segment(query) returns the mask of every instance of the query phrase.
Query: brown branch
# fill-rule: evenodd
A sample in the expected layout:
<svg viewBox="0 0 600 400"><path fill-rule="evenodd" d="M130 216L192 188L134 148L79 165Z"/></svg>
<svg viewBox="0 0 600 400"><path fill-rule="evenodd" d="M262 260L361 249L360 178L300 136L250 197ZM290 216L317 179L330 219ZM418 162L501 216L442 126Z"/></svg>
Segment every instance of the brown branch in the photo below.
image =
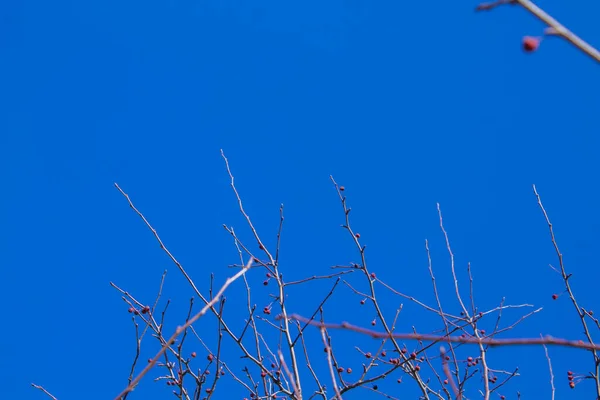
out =
<svg viewBox="0 0 600 400"><path fill-rule="evenodd" d="M379 332L364 328L345 322L339 324L333 323L322 323L314 321L309 322L309 319L293 313L289 318L303 322L308 322L309 324L319 328L347 330L352 331L369 336L373 338L391 338L405 340L409 340L439 342L454 343L477 344L488 345L492 347L499 346L549 345L582 349L589 350L600 350L600 345L579 341L557 338L547 335L541 338L494 339L487 337L480 338L465 336L453 336L426 334L393 333ZM281 316L276 317L281 319Z"/></svg>

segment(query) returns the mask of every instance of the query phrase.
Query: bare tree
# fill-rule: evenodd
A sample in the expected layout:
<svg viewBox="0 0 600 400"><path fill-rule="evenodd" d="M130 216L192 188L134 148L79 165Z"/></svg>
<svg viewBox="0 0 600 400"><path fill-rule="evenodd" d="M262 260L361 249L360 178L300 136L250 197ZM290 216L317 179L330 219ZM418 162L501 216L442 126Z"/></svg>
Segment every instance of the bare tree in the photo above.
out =
<svg viewBox="0 0 600 400"><path fill-rule="evenodd" d="M133 210L151 231L159 245L188 282L193 295L186 320L168 337L164 332L164 321L170 301L159 307L166 273L162 275L158 291L151 306L115 284L110 283L121 295L134 323L137 347L125 388L115 396L116 400L125 399L151 369L155 368L159 374L154 379L171 387L176 397L182 399L209 399L227 385L222 380L228 379L244 388L253 399L281 398L296 399L342 399L347 393L359 389L373 391L393 400L397 391L384 390L378 386L388 377L399 375L398 382L412 380L424 399L462 399L477 391L487 400L495 393L504 398L503 390L519 373L518 367L508 371L496 368L487 351L492 347L532 345L543 345L550 369L552 390L554 394L554 379L548 346L562 346L590 351L592 371L579 376L569 371L569 385L573 388L584 379L593 379L596 396L600 398L599 357L600 345L595 344L592 328L600 330L600 324L591 311L580 306L576 299L549 217L534 185L534 193L549 229L550 237L558 258L557 269L565 285L564 295L570 299L581 322L585 340L567 340L545 336L537 338L500 338L541 310L528 304L505 304L504 300L491 309L479 309L474 298L475 281L468 264L469 286L463 287L458 276L453 253L438 203L439 225L446 243L456 300L460 306L458 315L448 311L439 294L428 242L424 244L435 303L429 304L394 288L375 274L367 263L366 248L361 242L361 235L352 228L346 189L331 179L341 205L343 228L354 245L359 262L335 265L322 275L291 281L285 280L279 261L280 247L284 216L281 205L275 249L268 248L245 210L227 159L223 155L232 189L256 246L243 242L232 227L224 226L238 252L240 263L230 266L238 270L217 291L213 290L213 276L207 296L202 293L186 270L166 247L156 231L119 186L115 185ZM397 332L396 325L403 309L402 302L389 316L381 299L383 291L420 307L423 313L437 316L439 327L426 333L413 326L412 332ZM369 328L333 320L327 303L342 287L357 297L357 307L370 307L374 317ZM288 310L289 288L301 286L306 293L315 281L330 281L330 289L309 314L303 316ZM247 315L241 329L235 329L227 316L225 290L237 279L243 280ZM271 302L262 308L256 304L247 274L265 274L263 285L270 288ZM345 330L376 339L376 346L362 341L352 349L337 345L335 332ZM192 323L208 314L213 315L217 325L215 347L208 346L206 339L210 332L197 332ZM145 367L139 366L140 346L149 331L157 342L158 350ZM343 366L339 356L351 351L363 357L364 361L357 370ZM206 351L206 363L198 368L197 352L185 350L191 341L200 343ZM325 354L319 348L307 344L306 335L315 330L319 332ZM230 360L223 356L223 346L236 346L243 358ZM483 321L493 321L494 329L487 331L479 325ZM327 364L328 374L324 375L313 366ZM476 350L465 357L465 345L473 345ZM517 319L504 315L515 310L522 312ZM202 302L201 310L194 312L195 297ZM42 386L33 385L53 398Z"/></svg>
<svg viewBox="0 0 600 400"><path fill-rule="evenodd" d="M548 346L560 346L589 351L591 368L587 372L578 374L568 370L567 379L572 389L585 380L593 381L595 397L600 400L600 347L593 339L600 329L600 323L591 310L580 305L576 297L547 212L535 187L533 191L548 228L558 261L555 270L564 282L564 293L552 295L555 300L562 296L568 297L581 324L584 339L570 340L546 336L531 338L500 338L541 310L528 304L505 304L504 300L490 309L478 308L474 295L475 280L468 264L468 286L461 282L439 204L438 209L439 224L449 257L455 299L459 305L459 313L449 312L439 293L428 241L424 244L434 302L430 304L396 289L376 275L367 262L365 246L351 224L351 213L344 187L331 178L341 206L342 227L355 247L357 262L335 265L321 275L291 281L285 280L280 258L280 247L284 222L284 207L280 205L275 247L268 248L245 209L227 158L222 154L233 191L254 243L244 242L232 227L222 226L231 237L239 258L239 263L229 266L236 271L216 290L212 274L208 294L202 293L187 270L166 247L157 232L125 192L115 184L130 206L152 233L155 239L189 284L191 292L187 318L169 335L165 334L165 319L171 301L161 301L166 272L162 275L157 293L151 305L111 282L122 298L132 319L136 340L136 349L127 381L114 400L126 399L152 368L158 374L153 380L167 384L178 399L209 399L218 394L228 380L244 388L252 399L341 399L352 390L367 390L395 400L397 391L384 390L378 385L394 375L397 382L412 381L423 399L466 399L469 393L478 393L486 400L497 394L502 400L506 397L502 392L510 381L519 376L518 366L509 371L496 368L488 349L503 346L539 345L543 347L548 362L552 399L555 394L554 372ZM504 5L520 6L548 25L540 37L524 36L523 50L533 53L545 37L561 37L600 63L600 53L529 0L498 0L478 5L477 11L491 10ZM335 320L334 313L329 312L329 302L343 288L356 296L358 307L370 307L374 317L369 328ZM397 324L403 309L402 301L407 301L438 320L438 327L423 333L414 325L411 332L397 332ZM316 281L330 283L330 289L306 315L289 308L290 289L300 287L307 293ZM243 282L246 316L241 328L231 321L226 311L226 291L237 279ZM271 300L265 305L258 306L247 274L264 274L263 285L269 287ZM351 331L358 335L375 339L376 347L365 342L350 349L337 345L336 332ZM206 339L210 332L198 332L193 325L198 319L211 316L216 324L214 347ZM149 335L156 341L157 351L143 368L139 365L141 344ZM364 360L357 370L341 364L341 355L351 351L360 355ZM199 367L198 352L186 350L191 341L204 347L206 361ZM380 293L386 293L398 298L398 305L391 314ZM242 359L226 359L222 351L224 345L236 347ZM318 332L323 348L308 344L307 338L310 332ZM480 326L483 320L495 322L489 331ZM52 399L57 399L42 386L31 384ZM516 311L521 314L508 320L506 313ZM468 345L476 348L466 356L464 348ZM316 365L324 365L328 373L324 375ZM197 298L201 303L199 311L195 304Z"/></svg>

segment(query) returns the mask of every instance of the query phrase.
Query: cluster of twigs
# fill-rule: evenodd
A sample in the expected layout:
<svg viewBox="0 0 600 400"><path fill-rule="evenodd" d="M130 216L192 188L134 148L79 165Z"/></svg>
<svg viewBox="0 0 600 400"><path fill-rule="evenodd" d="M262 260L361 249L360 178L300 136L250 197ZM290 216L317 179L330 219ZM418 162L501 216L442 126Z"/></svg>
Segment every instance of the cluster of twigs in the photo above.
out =
<svg viewBox="0 0 600 400"><path fill-rule="evenodd" d="M137 346L126 386L114 399L126 399L148 372L154 368L162 372L154 379L165 383L179 399L209 399L218 394L223 379L231 379L246 390L251 399L287 398L295 400L315 398L340 399L351 390L364 389L384 395L389 399L399 398L390 391L383 391L378 384L394 374L413 381L422 399L466 399L468 387L478 387L485 400L495 393L504 399L502 392L508 382L519 376L518 368L508 371L495 368L487 353L491 347L515 345L543 345L549 363L552 391L554 397L554 378L547 345L556 345L589 350L593 359L595 370L577 378L594 380L596 394L600 399L599 346L594 343L590 323L600 329L600 324L591 311L582 308L577 302L555 238L552 225L535 187L534 192L547 223L558 258L558 271L582 324L585 340L573 341L549 337L533 338L497 338L542 309L531 310L510 324L502 324L505 310L530 308L528 304L515 305L501 304L489 310L479 310L475 304L471 269L468 265L469 282L468 299L463 297L449 240L438 204L439 222L450 258L454 294L459 305L458 314L448 311L443 305L434 274L428 241L425 245L435 304L430 305L395 289L371 271L367 262L365 247L352 227L345 189L332 179L343 210L344 222L342 226L354 243L360 262L347 265L335 265L330 273L294 281L284 280L279 261L281 235L284 219L282 205L274 252L269 250L245 210L227 159L223 156L240 211L245 219L259 252L239 238L232 227L223 226L233 239L240 258L239 271L230 277L218 291L213 291L213 278L208 296L202 294L189 274L165 246L158 234L121 188L116 186L134 211L152 232L159 244L188 282L194 294L202 303L202 309L194 313L194 299L190 300L188 316L170 337L164 335L164 321L170 302L166 302L162 311L158 310L166 273L162 277L157 295L150 307L116 284L110 283L121 295L133 317ZM344 323L334 323L325 319L328 303L343 285L359 298L362 305L370 305L376 317L370 325L381 327L377 330ZM412 333L400 333L395 330L402 310L402 304L388 316L378 294L381 289L414 304L439 318L441 328L429 333L420 333L415 326ZM335 345L333 334L339 328L379 339L376 351L370 352L357 347L353 350L366 360L354 375L351 368L341 367L340 356L351 350ZM288 303L289 287L296 285L308 285L317 280L332 281L331 288L308 317L290 312ZM243 279L247 314L242 329L233 328L224 311L226 299L222 294L237 279ZM272 302L261 310L256 304L246 274L262 270L266 277L265 285L270 283ZM216 347L207 345L206 332L198 333L191 324L207 314L213 314L218 324ZM149 331L161 347L144 368L138 366L141 344ZM198 341L206 350L206 364L200 369L192 367L197 354L183 349L190 340ZM236 346L243 360L242 366L224 358L223 346ZM306 333L318 327L325 351L307 344ZM468 357L463 357L459 347L466 344L475 345L477 352ZM326 363L329 372L326 377L315 367L316 363ZM481 328L480 321L493 321L494 328L489 332ZM39 385L34 386L54 399L52 395ZM576 385L572 373L569 377L571 385ZM417 343L409 348L405 342Z"/></svg>

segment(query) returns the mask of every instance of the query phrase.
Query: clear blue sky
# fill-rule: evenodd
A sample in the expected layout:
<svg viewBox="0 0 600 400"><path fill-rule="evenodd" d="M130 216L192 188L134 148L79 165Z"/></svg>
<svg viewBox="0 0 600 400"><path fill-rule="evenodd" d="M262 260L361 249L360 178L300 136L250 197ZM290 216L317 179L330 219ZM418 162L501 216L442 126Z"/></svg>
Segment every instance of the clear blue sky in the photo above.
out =
<svg viewBox="0 0 600 400"><path fill-rule="evenodd" d="M163 269L169 269L163 300L172 299L168 323L171 330L185 317L191 290L113 185L117 181L156 228L205 293L211 271L220 283L232 272L226 265L237 262L236 250L221 224L232 225L250 245L256 247L239 213L219 151L225 149L247 208L268 246L274 246L280 202L286 207L281 266L288 280L328 271L329 266L359 260L345 231L339 228L344 216L328 175L346 186L355 226L367 248L370 267L381 279L405 293L433 302L424 243L429 238L441 294L449 311L459 312L450 281L448 257L437 221L436 202L440 202L465 291L466 262L472 262L476 299L482 310L497 306L504 295L508 304L528 303L545 309L502 337L551 335L579 340L581 329L567 298L552 301L551 295L562 290L562 281L547 265L557 261L531 186L536 183L551 216L581 305L598 310L598 244L600 227L598 175L600 84L598 65L559 39L546 41L534 55L520 50L521 36L541 34L542 24L517 7L503 7L489 13L474 14L475 2L379 1L104 0L4 2L0 7L0 162L4 189L0 198L1 299L4 326L0 331L5 369L0 376L0 398L45 398L28 384L40 383L60 399L111 399L124 388L135 349L133 327L125 304L108 282L113 281L146 303L153 300ZM508 398L549 398L550 387L546 360L542 348L491 350L490 365L501 370L519 367L522 375L502 390ZM595 1L569 2L545 0L544 8L593 44L600 45L599 4ZM566 369L584 373L591 369L589 354L551 348L560 399L592 398L592 382L584 382L573 392L567 386ZM367 327L374 314L343 286L325 314L332 323L345 319ZM352 346L374 351L377 344L358 335L337 332L344 364L358 370L362 361ZM309 313L329 287L316 283L309 292L290 292L292 311ZM406 300L398 328L428 330L434 320ZM152 381L159 371L152 372L131 398L160 399L170 396L170 387ZM393 378L381 386L399 398L417 398L416 386L406 377L399 387ZM252 272L257 305L262 309L273 286L262 287L263 271ZM248 394L232 385L216 398L240 398ZM198 329L214 337L214 319L198 323ZM391 315L401 299L381 294ZM230 345L225 352L232 366L239 368L238 354ZM245 310L231 306L228 317L239 324ZM358 390L346 398L379 398L370 391ZM522 313L518 310L505 313L503 323L515 322ZM156 344L147 338L143 359L157 350ZM313 362L323 369L325 355L316 351ZM242 285L234 286L230 299L240 298ZM491 330L495 318L482 322ZM190 341L190 350L204 351Z"/></svg>

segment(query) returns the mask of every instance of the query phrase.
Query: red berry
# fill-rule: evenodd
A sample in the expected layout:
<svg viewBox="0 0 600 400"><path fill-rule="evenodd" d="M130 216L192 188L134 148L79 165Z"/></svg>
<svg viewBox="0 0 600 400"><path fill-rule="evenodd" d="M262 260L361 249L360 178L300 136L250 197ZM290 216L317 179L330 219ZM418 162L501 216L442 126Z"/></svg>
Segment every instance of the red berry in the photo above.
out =
<svg viewBox="0 0 600 400"><path fill-rule="evenodd" d="M365 355L366 358L371 358L372 356L373 355L369 352L368 351Z"/></svg>
<svg viewBox="0 0 600 400"><path fill-rule="evenodd" d="M482 329L480 329L480 332L482 335L486 335L485 334L486 331Z"/></svg>
<svg viewBox="0 0 600 400"><path fill-rule="evenodd" d="M525 36L522 42L523 48L525 52L532 52L536 50L539 46L540 42L539 38L537 38L529 36Z"/></svg>
<svg viewBox="0 0 600 400"><path fill-rule="evenodd" d="M417 356L415 352L412 352L410 355L410 356L412 359L416 359L416 355Z"/></svg>
<svg viewBox="0 0 600 400"><path fill-rule="evenodd" d="M365 304L365 300L363 298L360 302L361 305L364 305Z"/></svg>
<svg viewBox="0 0 600 400"><path fill-rule="evenodd" d="M376 324L376 320L372 320L371 323L372 326L375 326Z"/></svg>
<svg viewBox="0 0 600 400"><path fill-rule="evenodd" d="M341 373L345 370L341 367L338 367L337 370L340 374Z"/></svg>
<svg viewBox="0 0 600 400"><path fill-rule="evenodd" d="M470 355L467 359L468 362L472 362L473 360L473 359Z"/></svg>
<svg viewBox="0 0 600 400"><path fill-rule="evenodd" d="M553 294L552 297L553 300L555 300L559 297L558 296L557 294Z"/></svg>
<svg viewBox="0 0 600 400"><path fill-rule="evenodd" d="M573 372L569 370L568 373L569 376L573 375Z"/></svg>
<svg viewBox="0 0 600 400"><path fill-rule="evenodd" d="M408 353L407 352L407 349L406 348L402 348L401 352L404 354Z"/></svg>
<svg viewBox="0 0 600 400"><path fill-rule="evenodd" d="M443 382L444 384L448 384L448 380L446 378Z"/></svg>
<svg viewBox="0 0 600 400"><path fill-rule="evenodd" d="M339 189L340 191L344 191L345 189L345 187L344 186L340 186Z"/></svg>
<svg viewBox="0 0 600 400"><path fill-rule="evenodd" d="M374 279L376 278L376 275L373 271L370 275L371 278Z"/></svg>
<svg viewBox="0 0 600 400"><path fill-rule="evenodd" d="M416 371L419 371L421 367L419 366L421 365L416 365L415 368Z"/></svg>
<svg viewBox="0 0 600 400"><path fill-rule="evenodd" d="M575 383L574 382L570 382L569 384L570 388L574 389L573 388L575 387Z"/></svg>
<svg viewBox="0 0 600 400"><path fill-rule="evenodd" d="M196 352L192 352L191 355L191 357L195 358L197 355L197 353Z"/></svg>
<svg viewBox="0 0 600 400"><path fill-rule="evenodd" d="M207 360L209 361L213 361L214 357L212 354L210 354L207 356Z"/></svg>
<svg viewBox="0 0 600 400"><path fill-rule="evenodd" d="M263 280L263 285L266 286L267 286L269 282L270 281L266 280L264 282Z"/></svg>
<svg viewBox="0 0 600 400"><path fill-rule="evenodd" d="M261 377L264 377L262 378L266 377L267 373L265 371L261 371Z"/></svg>
<svg viewBox="0 0 600 400"><path fill-rule="evenodd" d="M272 314L271 313L271 309L268 307L264 307L263 312L268 315Z"/></svg>
<svg viewBox="0 0 600 400"><path fill-rule="evenodd" d="M360 238L360 233L356 233L355 236L357 239Z"/></svg>
<svg viewBox="0 0 600 400"><path fill-rule="evenodd" d="M144 306L144 308L142 310L142 314L145 314L149 312L150 308L149 306Z"/></svg>
<svg viewBox="0 0 600 400"><path fill-rule="evenodd" d="M350 374L351 372L352 374L352 369L351 368L347 368L346 371L346 373Z"/></svg>
<svg viewBox="0 0 600 400"><path fill-rule="evenodd" d="M381 353L382 358L383 357L386 357L386 353L387 354L385 350L384 349Z"/></svg>
<svg viewBox="0 0 600 400"><path fill-rule="evenodd" d="M128 310L129 313L133 313L135 309L132 307L131 306Z"/></svg>

